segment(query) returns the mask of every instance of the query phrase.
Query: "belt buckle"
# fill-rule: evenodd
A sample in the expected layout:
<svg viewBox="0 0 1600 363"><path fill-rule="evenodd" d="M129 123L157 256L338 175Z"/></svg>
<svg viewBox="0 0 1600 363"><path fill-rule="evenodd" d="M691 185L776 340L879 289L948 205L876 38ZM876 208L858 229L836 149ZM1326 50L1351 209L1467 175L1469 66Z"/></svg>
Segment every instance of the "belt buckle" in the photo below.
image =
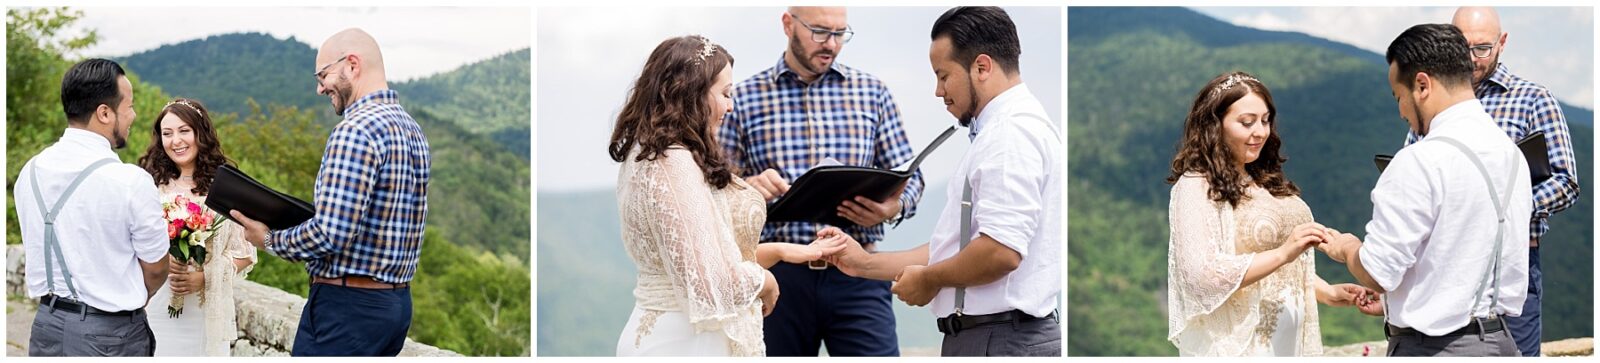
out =
<svg viewBox="0 0 1600 363"><path fill-rule="evenodd" d="M828 262L824 260L814 260L808 262L807 265L810 270L826 270L829 266Z"/></svg>

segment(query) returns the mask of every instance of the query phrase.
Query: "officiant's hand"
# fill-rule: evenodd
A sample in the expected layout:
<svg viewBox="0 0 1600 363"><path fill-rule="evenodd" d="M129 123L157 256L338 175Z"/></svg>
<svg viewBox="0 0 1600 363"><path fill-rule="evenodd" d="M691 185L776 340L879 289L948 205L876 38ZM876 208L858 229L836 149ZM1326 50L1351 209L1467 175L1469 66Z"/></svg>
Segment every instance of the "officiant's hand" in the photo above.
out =
<svg viewBox="0 0 1600 363"><path fill-rule="evenodd" d="M264 243L269 233L269 229L265 224L245 216L237 210L232 210L229 215L239 224L244 228L244 239L259 249L265 249Z"/></svg>
<svg viewBox="0 0 1600 363"><path fill-rule="evenodd" d="M173 295L180 296L203 291L205 286L204 271L189 271L185 266L169 274L169 281Z"/></svg>
<svg viewBox="0 0 1600 363"><path fill-rule="evenodd" d="M907 186L907 182L902 182L894 193L885 201L875 201L863 196L856 196L852 199L843 201L837 208L837 215L862 226L871 226L880 224L900 214L902 207L899 199Z"/></svg>
<svg viewBox="0 0 1600 363"><path fill-rule="evenodd" d="M770 201L782 195L788 191L790 186L788 182L783 178L779 172L773 169L767 169L759 174L745 178L746 183L749 184L762 194L764 200Z"/></svg>
<svg viewBox="0 0 1600 363"><path fill-rule="evenodd" d="M891 287L891 291L902 301L911 306L922 306L928 304L936 295L939 289L929 285L923 275L926 265L909 265L904 268L896 278Z"/></svg>

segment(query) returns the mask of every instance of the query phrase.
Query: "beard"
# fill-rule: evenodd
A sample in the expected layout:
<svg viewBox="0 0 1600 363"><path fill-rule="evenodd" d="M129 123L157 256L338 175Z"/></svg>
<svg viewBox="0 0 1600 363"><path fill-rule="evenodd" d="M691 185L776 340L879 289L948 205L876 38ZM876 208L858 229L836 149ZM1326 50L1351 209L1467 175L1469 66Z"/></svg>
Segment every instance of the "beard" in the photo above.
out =
<svg viewBox="0 0 1600 363"><path fill-rule="evenodd" d="M812 58L819 55L823 55L836 56L834 52L824 49L820 49L811 53L806 53L802 45L799 32L796 32L790 39L788 52L796 57L797 60L807 73L814 74L821 74L828 67L819 67L811 62Z"/></svg>
<svg viewBox="0 0 1600 363"><path fill-rule="evenodd" d="M1474 86L1488 79L1496 70L1498 68L1499 62L1498 63L1499 54L1495 54L1491 61L1487 66L1487 68L1483 70L1482 75L1480 78L1474 80Z"/></svg>
<svg viewBox="0 0 1600 363"><path fill-rule="evenodd" d="M966 99L970 102L967 108L958 117L959 124L965 127L970 127L973 119L977 111L976 108L976 95L975 86L972 81L969 73L968 78L968 94Z"/></svg>
<svg viewBox="0 0 1600 363"><path fill-rule="evenodd" d="M336 116L343 116L346 108L354 101L352 93L353 87L346 76L340 74L337 82L329 87L331 95L330 96L333 100L333 107Z"/></svg>
<svg viewBox="0 0 1600 363"><path fill-rule="evenodd" d="M113 135L112 145L113 149L121 149L125 147L127 143L127 135L130 130L133 122L131 120L126 128L121 128L120 132L115 127L112 131ZM120 114L113 113L120 121Z"/></svg>

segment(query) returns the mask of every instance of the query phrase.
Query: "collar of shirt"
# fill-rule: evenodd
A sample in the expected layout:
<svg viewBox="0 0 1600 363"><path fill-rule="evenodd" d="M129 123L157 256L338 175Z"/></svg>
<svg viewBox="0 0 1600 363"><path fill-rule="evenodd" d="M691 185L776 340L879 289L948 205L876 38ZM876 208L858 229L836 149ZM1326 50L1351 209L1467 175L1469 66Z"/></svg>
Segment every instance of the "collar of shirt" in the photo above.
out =
<svg viewBox="0 0 1600 363"><path fill-rule="evenodd" d="M1433 117L1429 125L1429 136L1438 134L1436 131L1449 128L1460 127L1460 122L1466 122L1472 118L1467 116L1472 113L1484 113L1484 106L1475 98L1454 104Z"/></svg>
<svg viewBox="0 0 1600 363"><path fill-rule="evenodd" d="M345 108L344 113L346 115L352 114L354 110L371 105L398 104L398 95L396 91L389 89L382 89L370 93L357 100Z"/></svg>
<svg viewBox="0 0 1600 363"><path fill-rule="evenodd" d="M798 82L805 83L801 81L798 74L791 68L787 65L786 56L780 56L776 66L774 68L771 81L775 83L780 79L786 75L792 78ZM820 75L814 82L823 81L829 74L837 75L842 77L844 75L837 69L839 64L836 57L835 61L830 63L827 71Z"/></svg>
<svg viewBox="0 0 1600 363"><path fill-rule="evenodd" d="M970 126L969 141L974 140L979 133L988 123L993 122L989 119L1000 117L999 116L1005 114L1004 110L1008 107L1010 102L1023 99L1032 99L1031 91L1027 87L1025 83L1018 83L990 100L973 120Z"/></svg>
<svg viewBox="0 0 1600 363"><path fill-rule="evenodd" d="M103 136L88 130L68 127L65 131L59 141L64 145L71 145L76 148L95 154L100 157L118 158L111 147L110 141Z"/></svg>
<svg viewBox="0 0 1600 363"><path fill-rule="evenodd" d="M1510 89L1511 84L1513 84L1515 80L1504 63L1499 63L1491 74L1482 82L1499 87L1502 89Z"/></svg>

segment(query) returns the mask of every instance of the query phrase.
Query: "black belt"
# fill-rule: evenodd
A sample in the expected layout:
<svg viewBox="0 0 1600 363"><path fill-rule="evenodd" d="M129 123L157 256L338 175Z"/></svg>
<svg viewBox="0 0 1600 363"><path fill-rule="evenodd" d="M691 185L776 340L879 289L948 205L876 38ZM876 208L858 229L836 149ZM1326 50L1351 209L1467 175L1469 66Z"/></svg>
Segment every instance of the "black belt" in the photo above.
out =
<svg viewBox="0 0 1600 363"><path fill-rule="evenodd" d="M73 313L108 316L134 316L139 314L143 314L143 308L135 310L110 312L98 309L83 303L66 298L59 297L54 295L46 295L40 298L39 302L41 306L48 307L55 309L68 311Z"/></svg>
<svg viewBox="0 0 1600 363"><path fill-rule="evenodd" d="M1034 317L1017 309L998 313L981 315L953 315L937 319L936 323L940 332L947 335L952 335L964 330L985 325L1011 323L1015 322L1019 323L1056 318L1056 314L1053 312L1044 317Z"/></svg>
<svg viewBox="0 0 1600 363"><path fill-rule="evenodd" d="M1504 321L1502 316L1496 316L1492 318L1483 318L1473 317L1466 326L1451 332L1439 336L1439 337L1458 336L1493 333L1501 331L1505 329ZM1387 337L1402 336L1431 336L1411 328L1399 327L1385 323Z"/></svg>

